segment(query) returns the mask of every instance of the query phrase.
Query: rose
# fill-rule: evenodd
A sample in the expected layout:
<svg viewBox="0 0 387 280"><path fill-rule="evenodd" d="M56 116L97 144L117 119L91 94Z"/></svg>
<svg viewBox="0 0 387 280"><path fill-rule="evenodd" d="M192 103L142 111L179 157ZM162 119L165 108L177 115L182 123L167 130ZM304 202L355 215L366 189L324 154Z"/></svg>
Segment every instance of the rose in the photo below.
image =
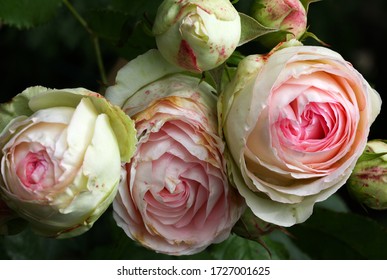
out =
<svg viewBox="0 0 387 280"><path fill-rule="evenodd" d="M217 134L216 105L216 97L212 94L213 88L206 83L197 78L177 73L178 69L168 65L157 51L151 50L144 55L132 60L118 72L115 86L108 88L106 96L114 103L121 106L126 113L135 120L138 138L137 150L131 162L126 165L127 176L120 186L117 196L113 203L114 217L117 223L129 237L139 242L144 246L161 253L175 255L191 254L199 252L211 244L225 240L229 235L232 227L240 216L244 205L228 184L224 160L222 154L224 144Z"/></svg>
<svg viewBox="0 0 387 280"><path fill-rule="evenodd" d="M239 42L241 34L241 25L240 18L238 13L229 0L213 0L209 1L187 0L178 1L172 0L164 0L158 9L153 28L158 49L167 61L184 69L194 72L200 72L212 69L224 62L233 53Z"/></svg>
<svg viewBox="0 0 387 280"><path fill-rule="evenodd" d="M374 139L367 142L366 148L362 155L358 160L354 169L346 185L349 193L356 201L370 208L378 210L383 210L387 209L387 140Z"/></svg>
<svg viewBox="0 0 387 280"><path fill-rule="evenodd" d="M282 30L290 32L293 38L298 39L301 37L306 30L307 18L306 11L301 1L297 0L255 0L253 5L252 10L253 17L265 26Z"/></svg>
<svg viewBox="0 0 387 280"><path fill-rule="evenodd" d="M278 32L270 33L260 38L260 41L265 45L272 47L279 43L279 42L294 39L301 39L307 28L307 12L300 0L254 0L251 11L253 17L264 26L278 30Z"/></svg>
<svg viewBox="0 0 387 280"><path fill-rule="evenodd" d="M226 141L231 154L230 167L234 182L247 204L258 217L266 221L283 226L288 226L305 221L312 213L314 204L327 198L339 189L347 180L366 143L370 126L380 111L381 101L379 96L356 70L337 53L326 48L311 46L292 46L272 52L268 55L252 55L242 61L233 80L227 87L222 97L222 124Z"/></svg>
<svg viewBox="0 0 387 280"><path fill-rule="evenodd" d="M121 171L121 161L126 162L130 160L136 141L134 123L117 107L113 106L97 94L84 89L51 90L43 87L32 87L19 94L9 103L1 104L1 132L0 136L1 162L0 192L8 206L29 223L33 230L44 236L65 238L78 235L88 230L107 208L111 203L116 193Z"/></svg>

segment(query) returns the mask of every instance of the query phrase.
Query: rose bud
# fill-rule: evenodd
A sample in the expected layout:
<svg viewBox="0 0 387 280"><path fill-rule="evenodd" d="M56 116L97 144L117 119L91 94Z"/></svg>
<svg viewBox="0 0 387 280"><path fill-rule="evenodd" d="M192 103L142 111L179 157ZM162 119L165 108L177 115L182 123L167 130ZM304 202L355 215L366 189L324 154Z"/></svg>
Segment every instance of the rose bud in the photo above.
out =
<svg viewBox="0 0 387 280"><path fill-rule="evenodd" d="M232 157L230 161L231 179L255 215L265 221L282 226L290 226L304 221L312 214L314 204L329 197L345 184L365 147L370 128L381 108L381 100L379 95L357 71L337 53L324 47L310 46L289 46L272 52L267 55L251 55L241 61L233 79L226 88L221 98L223 132Z"/></svg>
<svg viewBox="0 0 387 280"><path fill-rule="evenodd" d="M137 131L138 143L137 149L130 163L126 165L127 177L120 185L117 196L113 203L114 217L117 223L129 237L137 241L146 247L161 253L173 255L182 255L198 253L211 244L221 242L229 236L233 226L239 218L244 208L243 200L228 183L223 155L224 144L217 132L217 99L211 86L198 78L178 73L179 69L168 64L155 49L131 61L118 72L115 85L107 89L107 97L115 104L120 106L135 122Z"/></svg>
<svg viewBox="0 0 387 280"><path fill-rule="evenodd" d="M11 102L0 105L1 112L0 157L1 162L0 193L9 207L28 222L32 229L42 236L63 238L75 236L87 231L111 203L116 193L121 173L121 162L128 162L134 151L136 141L134 124L119 108L110 104L99 95L84 89L73 89L53 90L42 87L31 87L15 97Z"/></svg>
<svg viewBox="0 0 387 280"><path fill-rule="evenodd" d="M367 145L363 154L359 159L347 183L347 188L351 196L360 203L372 209L381 210L387 209L387 141L383 140L370 140Z"/></svg>
<svg viewBox="0 0 387 280"><path fill-rule="evenodd" d="M229 58L238 45L241 33L241 25L240 18L238 13L229 0L213 0L209 1L189 0L176 1L174 0L164 0L158 10L153 28L158 49L167 61L186 70L194 72L201 72L215 68Z"/></svg>
<svg viewBox="0 0 387 280"><path fill-rule="evenodd" d="M267 34L260 39L265 45L274 46L280 42L292 39L298 39L305 33L307 26L307 13L301 1L297 0L255 0L252 7L252 16L259 22L266 27L273 28L279 30L278 32Z"/></svg>

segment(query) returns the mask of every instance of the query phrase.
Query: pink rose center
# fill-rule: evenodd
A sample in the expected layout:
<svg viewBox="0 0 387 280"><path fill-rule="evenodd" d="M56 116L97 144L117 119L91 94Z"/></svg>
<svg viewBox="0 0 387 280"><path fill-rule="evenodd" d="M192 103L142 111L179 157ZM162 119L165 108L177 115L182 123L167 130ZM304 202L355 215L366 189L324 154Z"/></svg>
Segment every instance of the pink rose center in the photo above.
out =
<svg viewBox="0 0 387 280"><path fill-rule="evenodd" d="M314 103L308 105L306 109L297 119L293 120L286 118L281 119L280 124L281 129L285 136L287 137L296 139L300 141L312 139L322 139L326 136L329 131L327 124L323 116L318 112L316 104Z"/></svg>
<svg viewBox="0 0 387 280"><path fill-rule="evenodd" d="M17 174L24 186L33 190L41 189L47 187L51 185L51 181L48 175L52 169L51 168L52 163L46 151L42 150L37 152L28 152L26 156L18 163L17 170Z"/></svg>
<svg viewBox="0 0 387 280"><path fill-rule="evenodd" d="M171 192L167 188L163 188L158 194L164 204L166 204L171 207L175 207L177 206L184 205L186 202L189 196L189 190L187 184L183 181L176 185L175 191Z"/></svg>
<svg viewBox="0 0 387 280"><path fill-rule="evenodd" d="M325 143L325 148L335 144L338 140L337 136L341 135L346 136L345 126L346 120L346 116L344 108L339 103L329 103L309 102L300 113L295 100L284 110L284 113L280 115L276 124L276 129L279 133L280 137L280 141L283 146L297 150L303 151L310 150L310 146Z"/></svg>

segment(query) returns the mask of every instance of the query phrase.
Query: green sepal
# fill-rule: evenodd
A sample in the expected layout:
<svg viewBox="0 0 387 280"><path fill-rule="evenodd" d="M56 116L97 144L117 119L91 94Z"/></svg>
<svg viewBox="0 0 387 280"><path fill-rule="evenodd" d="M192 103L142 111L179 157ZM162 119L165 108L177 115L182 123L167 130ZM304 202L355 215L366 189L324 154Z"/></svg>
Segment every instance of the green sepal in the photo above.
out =
<svg viewBox="0 0 387 280"><path fill-rule="evenodd" d="M357 162L358 163L364 162L366 161L370 161L381 157L387 154L387 152L383 153L377 153L369 152L365 151L359 158Z"/></svg>
<svg viewBox="0 0 387 280"><path fill-rule="evenodd" d="M304 7L306 11L307 12L308 12L309 6L311 3L323 1L321 0L300 0L300 1Z"/></svg>
<svg viewBox="0 0 387 280"><path fill-rule="evenodd" d="M263 46L271 50L271 49L275 48L278 44L285 42L288 42L287 37L288 34L292 34L292 33L286 30L279 30L274 32L266 34L265 34L257 39L258 42Z"/></svg>
<svg viewBox="0 0 387 280"><path fill-rule="evenodd" d="M275 32L278 32L279 30L263 26L263 25L253 18L243 13L239 13L241 21L241 35L240 40L238 44L238 46L240 46L258 38L264 35Z"/></svg>
<svg viewBox="0 0 387 280"><path fill-rule="evenodd" d="M371 140L368 142L366 147L362 154L359 158L357 162L357 164L361 163L362 162L371 161L380 158L382 159L380 160L387 161L383 158L381 158L387 154L387 152L381 152L379 149L379 152L374 151L369 145L371 145L371 143L377 142L381 142L385 144L387 144L387 140L379 139L373 139L375 140Z"/></svg>
<svg viewBox="0 0 387 280"><path fill-rule="evenodd" d="M312 38L313 39L322 45L326 47L330 47L329 44L326 43L319 38L314 33L307 31L306 30L299 40L300 41L302 42L308 38Z"/></svg>

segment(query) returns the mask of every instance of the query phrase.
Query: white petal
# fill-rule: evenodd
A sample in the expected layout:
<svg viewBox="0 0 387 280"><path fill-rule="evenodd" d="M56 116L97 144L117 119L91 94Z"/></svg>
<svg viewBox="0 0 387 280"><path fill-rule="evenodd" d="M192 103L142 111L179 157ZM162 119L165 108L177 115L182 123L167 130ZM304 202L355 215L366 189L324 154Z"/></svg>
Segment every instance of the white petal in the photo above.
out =
<svg viewBox="0 0 387 280"><path fill-rule="evenodd" d="M81 166L86 150L90 143L94 132L95 127L95 123L98 115L93 105L88 99L85 98L84 97L76 108L67 129L67 141L68 147L66 151L63 155L63 158L61 162L61 166L66 170L59 180L66 180L74 170L78 170Z"/></svg>
<svg viewBox="0 0 387 280"><path fill-rule="evenodd" d="M150 83L159 79L168 74L179 72L181 70L165 61L161 55L157 50L149 50L148 52L132 60L118 71L116 78L116 85L109 87L106 91L106 98L110 100L114 104L122 107L124 103L136 93L140 89Z"/></svg>

